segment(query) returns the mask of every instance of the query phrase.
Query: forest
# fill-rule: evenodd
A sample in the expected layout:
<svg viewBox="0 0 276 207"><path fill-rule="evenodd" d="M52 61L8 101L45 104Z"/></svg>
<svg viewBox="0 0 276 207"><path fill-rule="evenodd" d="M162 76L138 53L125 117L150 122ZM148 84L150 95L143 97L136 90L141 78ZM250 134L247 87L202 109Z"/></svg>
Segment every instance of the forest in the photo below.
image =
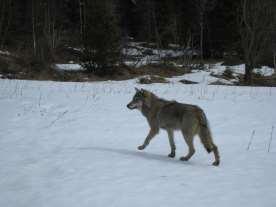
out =
<svg viewBox="0 0 276 207"><path fill-rule="evenodd" d="M268 65L275 68L276 40L276 2L271 0L149 0L0 0L0 51L8 51L17 57L15 61L0 56L0 68L13 68L2 73L9 72L14 73L22 70L32 74L38 71L50 71L54 63L64 63L71 61L80 63L86 72L104 76L118 70L123 67L127 54L123 51L130 46L132 42L143 43L144 47L153 48L158 51L171 48L177 51L184 51L180 62L187 68L195 58L201 65L208 60L217 60L228 61L235 63L245 63L246 71L244 81L248 84L252 84L253 69L260 65ZM170 58L163 58L162 65L166 64Z"/></svg>

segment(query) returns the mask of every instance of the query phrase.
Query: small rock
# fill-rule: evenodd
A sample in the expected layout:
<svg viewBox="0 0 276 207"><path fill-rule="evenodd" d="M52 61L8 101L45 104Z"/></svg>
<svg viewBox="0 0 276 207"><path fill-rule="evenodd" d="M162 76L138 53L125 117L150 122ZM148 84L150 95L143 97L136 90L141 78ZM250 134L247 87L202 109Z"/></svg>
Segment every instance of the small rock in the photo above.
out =
<svg viewBox="0 0 276 207"><path fill-rule="evenodd" d="M183 79L178 82L180 82L184 84L198 84L198 82L191 81L189 80Z"/></svg>

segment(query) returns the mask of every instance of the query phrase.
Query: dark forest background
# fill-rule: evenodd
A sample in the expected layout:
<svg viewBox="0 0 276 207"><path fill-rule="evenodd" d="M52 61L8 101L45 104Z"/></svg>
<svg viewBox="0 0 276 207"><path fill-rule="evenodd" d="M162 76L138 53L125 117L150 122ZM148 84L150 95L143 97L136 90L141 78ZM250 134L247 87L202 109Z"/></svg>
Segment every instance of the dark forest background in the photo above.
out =
<svg viewBox="0 0 276 207"><path fill-rule="evenodd" d="M0 50L7 50L21 57L23 65L34 70L48 68L52 63L70 60L73 53L88 71L93 72L104 71L108 74L108 69L118 65L122 57L121 50L131 41L144 42L158 49L167 48L174 44L179 48L191 48L197 52L199 61L210 59L237 59L246 63L246 82L251 83L252 69L259 64L275 65L275 34L276 26L275 22L276 0L270 0L0 0Z"/></svg>

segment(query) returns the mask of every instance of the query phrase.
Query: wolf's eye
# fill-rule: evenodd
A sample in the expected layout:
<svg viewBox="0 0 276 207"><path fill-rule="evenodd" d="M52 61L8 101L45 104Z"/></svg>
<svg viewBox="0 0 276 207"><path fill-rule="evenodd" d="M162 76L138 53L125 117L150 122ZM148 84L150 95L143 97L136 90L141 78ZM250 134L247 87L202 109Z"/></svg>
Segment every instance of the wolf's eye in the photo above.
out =
<svg viewBox="0 0 276 207"><path fill-rule="evenodd" d="M136 93L135 98L139 98L143 97L143 95L140 91L139 93Z"/></svg>

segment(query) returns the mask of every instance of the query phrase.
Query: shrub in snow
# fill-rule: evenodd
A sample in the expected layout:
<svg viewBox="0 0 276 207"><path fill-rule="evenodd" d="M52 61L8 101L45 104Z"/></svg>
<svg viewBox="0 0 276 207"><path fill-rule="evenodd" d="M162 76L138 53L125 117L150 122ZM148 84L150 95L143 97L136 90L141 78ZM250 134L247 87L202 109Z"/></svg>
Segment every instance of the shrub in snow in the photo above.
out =
<svg viewBox="0 0 276 207"><path fill-rule="evenodd" d="M233 72L229 67L226 67L225 71L223 72L222 77L229 80L230 79L235 79L235 75L234 77Z"/></svg>

